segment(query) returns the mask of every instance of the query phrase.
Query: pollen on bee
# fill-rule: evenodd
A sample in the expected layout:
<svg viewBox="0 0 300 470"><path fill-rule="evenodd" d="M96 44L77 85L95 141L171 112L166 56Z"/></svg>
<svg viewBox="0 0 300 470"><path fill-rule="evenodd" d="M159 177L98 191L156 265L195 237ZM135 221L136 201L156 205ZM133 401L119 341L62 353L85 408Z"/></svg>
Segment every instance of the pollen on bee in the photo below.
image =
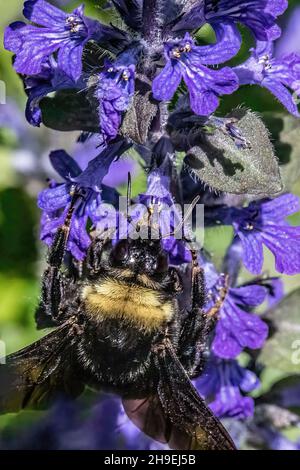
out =
<svg viewBox="0 0 300 470"><path fill-rule="evenodd" d="M150 288L144 287L140 285L134 285L114 279L106 279L98 284L86 286L82 292L82 298L84 302L87 313L99 322L109 318L117 318L125 320L145 330L153 330L157 329L167 322L171 320L173 316L173 304L169 301L162 301L158 292Z"/></svg>

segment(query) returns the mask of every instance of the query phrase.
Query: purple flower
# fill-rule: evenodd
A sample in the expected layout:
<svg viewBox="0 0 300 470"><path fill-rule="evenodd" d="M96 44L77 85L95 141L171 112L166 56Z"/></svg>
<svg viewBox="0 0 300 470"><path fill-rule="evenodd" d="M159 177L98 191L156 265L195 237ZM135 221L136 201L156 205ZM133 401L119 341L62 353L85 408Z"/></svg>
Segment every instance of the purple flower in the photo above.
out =
<svg viewBox="0 0 300 470"><path fill-rule="evenodd" d="M95 95L99 103L98 112L99 110L100 129L106 142L116 137L122 120L122 115L128 108L135 89L134 76L135 78L135 67L133 64L125 65L121 60L114 63L106 62L105 67L105 71L99 74Z"/></svg>
<svg viewBox="0 0 300 470"><path fill-rule="evenodd" d="M90 238L87 232L87 223L89 218L94 225L98 223L102 216L99 210L101 202L101 186L103 178L107 173L111 164L114 159L122 154L128 147L124 140L111 146L104 150L95 158L89 163L86 169L82 171L75 161L63 150L56 151L51 153L50 157L52 165L65 182L60 184L55 182L51 183L50 188L43 191L39 194L38 201L38 205L43 211L41 223L41 238L46 244L51 245L58 227L62 225L66 216L72 198L71 194L76 190L82 196L76 206L72 221L68 244L68 249L73 254L76 259L83 259L87 249L90 244Z"/></svg>
<svg viewBox="0 0 300 470"><path fill-rule="evenodd" d="M235 27L236 36L240 37L236 24L239 23L243 24L250 29L258 40L269 40L278 38L281 33L280 28L275 24L277 17L283 13L288 7L288 0L282 0L204 0L196 3L180 20L175 26L175 30L184 29L197 29L206 22L210 23L214 29L218 26L222 26L226 32L228 25Z"/></svg>
<svg viewBox="0 0 300 470"><path fill-rule="evenodd" d="M26 76L24 79L25 90L28 96L28 99L26 107L26 117L29 123L34 126L40 126L42 118L39 104L42 98L43 98L52 92L64 89L83 88L84 85L80 81L74 82L64 71L59 68L55 59L51 56L42 63L42 69L39 74L32 76Z"/></svg>
<svg viewBox="0 0 300 470"><path fill-rule="evenodd" d="M266 288L260 285L252 284L236 287L226 288L226 278L221 275L218 282L209 292L209 301L208 308L217 301L222 301L222 306L219 312L219 316L212 345L212 350L216 356L227 359L231 359L237 357L242 351L245 348L257 349L262 347L268 334L268 326L256 315L248 310L263 303L267 294Z"/></svg>
<svg viewBox="0 0 300 470"><path fill-rule="evenodd" d="M273 58L273 43L258 42L256 49L252 49L250 58L243 64L233 69L239 78L240 85L251 84L255 84L268 89L287 109L291 113L298 117L300 116L297 105L298 99L300 95L300 55L293 53L277 58ZM290 90L294 91L294 95L291 94Z"/></svg>
<svg viewBox="0 0 300 470"><path fill-rule="evenodd" d="M183 229L174 237L173 232L181 226L183 217L181 207L175 204L171 191L171 181L172 168L174 163L171 158L167 155L160 167L152 170L148 175L147 190L139 196L139 203L143 205L140 211L140 206L138 206L138 211L134 218L139 221L143 217L146 222L148 218L148 211L150 208L151 214L151 227L155 227L152 236L161 237L163 246L169 255L170 264L175 265L191 262L191 255L182 239Z"/></svg>
<svg viewBox="0 0 300 470"><path fill-rule="evenodd" d="M275 265L278 272L292 275L300 272L300 227L291 226L284 218L299 211L300 207L299 202L299 198L291 194L285 194L273 200L268 200L253 202L246 208L240 209L232 208L231 219L236 236L240 238L243 246L243 262L247 269L254 274L261 273L263 265L263 245L266 245L275 257Z"/></svg>
<svg viewBox="0 0 300 470"><path fill-rule="evenodd" d="M111 187L115 188L122 185L127 185L128 179L128 172L133 179L136 175L137 177L138 167L136 163L133 159L126 158L128 159L123 158L114 162L113 162L108 173L103 180L103 183Z"/></svg>
<svg viewBox="0 0 300 470"><path fill-rule="evenodd" d="M17 72L26 75L36 75L42 72L44 60L54 53L58 51L58 66L62 70L71 78L76 81L80 78L82 71L82 55L84 47L88 41L92 39L96 40L101 38L105 30L99 22L84 16L84 6L82 5L69 14L62 11L44 0L29 0L25 2L23 13L26 18L39 26L29 25L22 22L16 22L7 27L5 34L5 48L12 51L16 54L16 59L14 65Z"/></svg>
<svg viewBox="0 0 300 470"><path fill-rule="evenodd" d="M113 161L107 174L103 180L103 184L115 188L122 185L127 185L128 179L128 173L130 173L132 178L136 177L139 172L139 166L137 162L125 154L121 159ZM73 157L81 168L86 168L89 162L95 158L99 153L99 147L104 144L99 134L92 134L84 141L77 142L73 149L72 153Z"/></svg>
<svg viewBox="0 0 300 470"><path fill-rule="evenodd" d="M214 414L220 418L228 418L245 419L251 417L254 411L254 401L251 397L243 396L241 392L247 393L252 391L259 386L259 381L254 373L240 366L236 360L224 360L211 356L206 366L202 375L195 381L195 385L200 394L210 402L209 405Z"/></svg>
<svg viewBox="0 0 300 470"><path fill-rule="evenodd" d="M220 95L233 93L238 87L238 81L233 71L228 67L218 70L213 70L206 67L202 64L212 65L219 64L226 60L227 54L226 48L219 43L211 46L196 46L191 36L187 33L182 41L171 41L165 44L165 56L167 61L165 67L153 81L153 95L158 100L166 101L171 100L183 78L189 90L191 107L196 114L203 115L208 115L214 112L218 106Z"/></svg>

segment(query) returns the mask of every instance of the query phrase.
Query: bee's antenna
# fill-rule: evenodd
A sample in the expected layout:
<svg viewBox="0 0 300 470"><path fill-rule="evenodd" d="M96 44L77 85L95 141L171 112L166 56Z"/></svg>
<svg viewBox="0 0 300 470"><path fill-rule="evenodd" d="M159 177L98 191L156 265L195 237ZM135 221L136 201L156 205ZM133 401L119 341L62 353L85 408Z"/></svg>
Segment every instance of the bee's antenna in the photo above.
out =
<svg viewBox="0 0 300 470"><path fill-rule="evenodd" d="M131 204L132 192L132 185L131 174L132 173L128 172L127 191L126 213L127 223L127 236L129 235L128 232L128 228L132 221L132 217L129 214L129 208Z"/></svg>
<svg viewBox="0 0 300 470"><path fill-rule="evenodd" d="M128 172L128 176L127 189L127 214L128 216L128 211L131 201L132 185L131 178L131 174L132 173Z"/></svg>

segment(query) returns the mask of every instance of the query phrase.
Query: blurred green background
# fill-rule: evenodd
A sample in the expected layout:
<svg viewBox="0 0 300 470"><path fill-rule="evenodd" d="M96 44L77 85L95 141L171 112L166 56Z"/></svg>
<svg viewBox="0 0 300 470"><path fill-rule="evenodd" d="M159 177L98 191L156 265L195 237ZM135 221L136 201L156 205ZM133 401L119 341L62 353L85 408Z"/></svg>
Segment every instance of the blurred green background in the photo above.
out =
<svg viewBox="0 0 300 470"><path fill-rule="evenodd" d="M47 174L47 165L46 160L49 150L70 145L70 136L43 128L33 129L26 125L24 116L25 96L22 85L11 64L11 54L3 49L3 29L9 23L22 18L23 0L0 0L1 11L0 22L0 78L6 85L8 105L0 104L0 118L5 112L5 107L9 105L17 105L15 120L21 122L22 132L18 134L9 126L0 128L0 339L6 343L7 354L30 343L41 335L34 329L34 312L39 296L39 283L45 257L45 249L40 244L38 235L39 227L39 212L36 206L36 193L44 187ZM282 111L281 105L266 91L257 87L244 87L233 95L224 99L219 112L224 113L233 107L242 104L258 112L278 110ZM206 231L205 245L218 264L230 240L232 235L230 229L220 228ZM300 285L300 276L285 277L286 290L289 291ZM245 42L237 60L242 61L251 45L251 37L243 32ZM267 252L265 270L271 274L275 274L273 257ZM88 2L88 14L101 15L96 1ZM295 7L300 7L300 0L289 1L289 10L284 19L285 23ZM300 215L292 217L292 223L300 224ZM77 6L80 2L64 2L70 7ZM0 430L8 418L0 417ZM241 280L247 279L250 275L242 271ZM296 193L300 195L300 183L294 187ZM139 182L136 182L136 191L139 191Z"/></svg>

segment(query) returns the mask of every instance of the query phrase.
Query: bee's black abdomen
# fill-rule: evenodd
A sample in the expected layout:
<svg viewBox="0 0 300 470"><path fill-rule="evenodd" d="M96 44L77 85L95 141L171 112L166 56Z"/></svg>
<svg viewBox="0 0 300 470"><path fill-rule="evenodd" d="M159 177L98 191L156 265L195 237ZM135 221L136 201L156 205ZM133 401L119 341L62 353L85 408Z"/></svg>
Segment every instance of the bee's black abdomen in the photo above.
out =
<svg viewBox="0 0 300 470"><path fill-rule="evenodd" d="M78 349L79 361L90 385L117 393L123 396L136 396L140 394L142 396L155 388L155 375L153 372L151 347L158 333L149 332L143 331L118 320L110 319L102 322L95 328L94 324L88 323L80 344Z"/></svg>

